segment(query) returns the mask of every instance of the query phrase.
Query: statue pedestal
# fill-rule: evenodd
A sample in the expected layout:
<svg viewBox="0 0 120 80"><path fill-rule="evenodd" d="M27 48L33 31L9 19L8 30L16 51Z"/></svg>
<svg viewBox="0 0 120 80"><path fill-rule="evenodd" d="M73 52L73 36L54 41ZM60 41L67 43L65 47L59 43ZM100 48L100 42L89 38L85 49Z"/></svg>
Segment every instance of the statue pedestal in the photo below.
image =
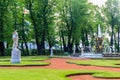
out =
<svg viewBox="0 0 120 80"><path fill-rule="evenodd" d="M80 57L83 58L103 58L102 54L97 53L99 54L91 53L82 53Z"/></svg>
<svg viewBox="0 0 120 80"><path fill-rule="evenodd" d="M19 49L15 48L16 49L13 49L11 53L12 53L11 56L11 63L20 63L21 61L21 51Z"/></svg>

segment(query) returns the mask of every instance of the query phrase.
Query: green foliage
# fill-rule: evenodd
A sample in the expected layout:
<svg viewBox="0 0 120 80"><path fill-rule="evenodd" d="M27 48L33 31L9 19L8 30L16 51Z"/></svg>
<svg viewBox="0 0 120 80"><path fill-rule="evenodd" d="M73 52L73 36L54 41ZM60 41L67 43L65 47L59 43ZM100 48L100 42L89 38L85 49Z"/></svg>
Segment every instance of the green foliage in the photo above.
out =
<svg viewBox="0 0 120 80"><path fill-rule="evenodd" d="M120 19L119 21L120 15L119 17L120 13L119 10L120 12L119 5L120 1L118 0L107 0L106 5L104 9L105 17L106 15L106 21L108 28L109 31L108 31L111 37L111 42L110 40L111 45L110 43L111 46L115 45L115 47L117 43L118 46L116 47L118 52L119 52L119 28L120 24L119 26ZM118 36L115 35L118 33Z"/></svg>
<svg viewBox="0 0 120 80"><path fill-rule="evenodd" d="M87 46L90 44L88 43L94 44L94 39L96 35L97 31L97 27L100 23L102 30L102 32L108 32L111 34L110 28L106 26L111 26L113 22L114 24L114 28L116 28L112 31L117 34L118 30L119 14L119 9L118 0L108 0L104 9L102 9L98 7L93 5L86 0L4 0L6 1L2 0L0 2L0 40L4 45L4 41L7 45L5 50L5 52L9 52L9 53L5 53L10 55L10 51L12 44L13 43L11 38L12 36L12 32L17 29L19 34L19 43L22 44L26 44L25 49L21 46L20 46L22 53L27 54L25 55L30 55L30 54L27 47L27 43L31 42L37 44L37 53L42 54L45 52L44 43L46 40L49 44L51 48L53 46L57 43L58 43L65 46L63 47L69 48L65 50L70 50L71 52L74 44L78 46L80 42ZM26 15L25 11L29 11ZM1 48L0 52L3 49Z"/></svg>

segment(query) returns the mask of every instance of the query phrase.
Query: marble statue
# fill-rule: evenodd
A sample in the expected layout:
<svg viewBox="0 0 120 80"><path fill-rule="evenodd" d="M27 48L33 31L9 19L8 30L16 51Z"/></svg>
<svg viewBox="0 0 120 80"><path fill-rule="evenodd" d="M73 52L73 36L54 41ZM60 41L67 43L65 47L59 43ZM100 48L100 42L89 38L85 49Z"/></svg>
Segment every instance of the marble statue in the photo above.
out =
<svg viewBox="0 0 120 80"><path fill-rule="evenodd" d="M18 35L17 31L14 31L13 34L12 38L13 40L13 49L17 49L18 45Z"/></svg>
<svg viewBox="0 0 120 80"><path fill-rule="evenodd" d="M11 63L20 63L21 61L21 53L19 49L17 48L18 46L18 39L19 39L17 31L14 31L13 34L12 38L13 40L13 45L11 55Z"/></svg>

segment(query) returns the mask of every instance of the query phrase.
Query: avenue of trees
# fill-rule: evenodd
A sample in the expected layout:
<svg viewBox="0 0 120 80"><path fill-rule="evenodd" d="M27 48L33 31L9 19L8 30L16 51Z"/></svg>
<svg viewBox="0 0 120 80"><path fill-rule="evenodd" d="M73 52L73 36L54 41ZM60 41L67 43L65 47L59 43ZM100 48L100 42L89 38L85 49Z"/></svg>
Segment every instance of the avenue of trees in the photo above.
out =
<svg viewBox="0 0 120 80"><path fill-rule="evenodd" d="M17 30L19 35L19 47L24 55L35 55L32 53L35 49L28 49L29 47L28 43L32 43L37 45L37 49L35 50L37 55L43 55L48 54L50 50L55 44L59 44L61 47L63 52L66 52L70 54L72 53L74 47L76 48L76 52L80 52L80 43L84 46L94 46L95 40L96 35L97 37L97 30L99 24L101 26L101 30L103 34L103 40L109 40L106 36L106 34L110 36L110 40L106 43L110 46L115 46L117 52L119 52L119 41L120 35L119 37L120 27L120 9L119 0L107 0L105 6L101 7L96 6L86 0L0 0L0 55L2 56L11 54L12 44L13 43L12 38L12 34L14 30ZM46 52L45 46L45 42L49 43L49 48Z"/></svg>

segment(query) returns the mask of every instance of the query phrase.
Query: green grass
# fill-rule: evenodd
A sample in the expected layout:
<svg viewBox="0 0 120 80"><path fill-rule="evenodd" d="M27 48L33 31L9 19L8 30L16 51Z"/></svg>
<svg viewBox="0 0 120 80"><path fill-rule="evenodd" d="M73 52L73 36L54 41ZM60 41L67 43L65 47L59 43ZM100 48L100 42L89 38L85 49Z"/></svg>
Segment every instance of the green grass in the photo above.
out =
<svg viewBox="0 0 120 80"><path fill-rule="evenodd" d="M24 60L29 61L37 61L37 60L41 61L49 59L51 57L45 56L21 56L21 60L26 61ZM8 61L12 58L9 56L2 56L4 57L0 57L0 61Z"/></svg>
<svg viewBox="0 0 120 80"><path fill-rule="evenodd" d="M10 57L0 57L0 66L41 66L48 65L51 63L47 62L42 62L45 60L49 59L49 57L44 56L40 57L42 56L22 56L21 59L22 60L21 63L12 64L10 61Z"/></svg>
<svg viewBox="0 0 120 80"><path fill-rule="evenodd" d="M66 76L78 74L81 75L86 74L90 74L95 77L108 78L120 78L120 73L118 72L110 72L106 71L94 70L62 70L52 69L32 68L26 68L20 67L22 68L0 68L0 80L71 80ZM0 57L1 61L0 59L0 65L9 66L7 65L12 66L22 66L33 65L37 65L50 64L45 62L45 63L42 61L38 61L41 60L45 60L50 58L48 57L42 57L36 56L38 57L34 56L30 56L32 57L22 57L22 62L19 64L11 64L10 61L7 60L10 60L10 57ZM107 60L103 61L104 62ZM116 59L115 61L117 62Z"/></svg>
<svg viewBox="0 0 120 80"><path fill-rule="evenodd" d="M63 70L47 69L23 69L25 68L21 69L7 69L3 68L5 69L0 69L0 80L71 80L67 77L66 76L73 74L91 74L95 77L99 77L110 78L120 78L120 73L114 72L98 71L87 71L71 70Z"/></svg>
<svg viewBox="0 0 120 80"><path fill-rule="evenodd" d="M66 62L71 63L72 63L80 65L85 65L98 66L110 67L114 67L119 68L120 66L120 60L69 60Z"/></svg>
<svg viewBox="0 0 120 80"><path fill-rule="evenodd" d="M21 63L12 63L9 61L0 61L0 66L43 66L51 64L48 62L36 61L21 61Z"/></svg>

